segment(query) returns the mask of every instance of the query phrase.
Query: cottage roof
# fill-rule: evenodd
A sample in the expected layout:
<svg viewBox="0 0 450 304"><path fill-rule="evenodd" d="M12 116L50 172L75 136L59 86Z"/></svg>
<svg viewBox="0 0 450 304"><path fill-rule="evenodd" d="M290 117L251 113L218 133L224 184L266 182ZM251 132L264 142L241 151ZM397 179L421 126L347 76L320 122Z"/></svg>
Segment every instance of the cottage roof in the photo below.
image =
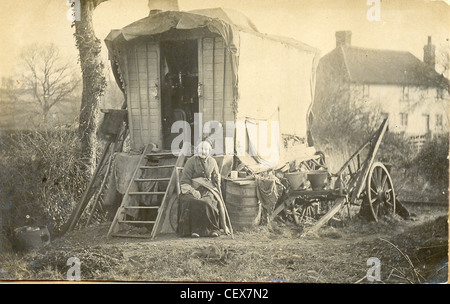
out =
<svg viewBox="0 0 450 304"><path fill-rule="evenodd" d="M344 45L337 47L331 52L324 56L320 61L321 66L331 65L335 67L339 67L350 82L364 84L408 85L435 87L441 86L447 83L446 79L440 74L409 52L401 51L371 49Z"/></svg>

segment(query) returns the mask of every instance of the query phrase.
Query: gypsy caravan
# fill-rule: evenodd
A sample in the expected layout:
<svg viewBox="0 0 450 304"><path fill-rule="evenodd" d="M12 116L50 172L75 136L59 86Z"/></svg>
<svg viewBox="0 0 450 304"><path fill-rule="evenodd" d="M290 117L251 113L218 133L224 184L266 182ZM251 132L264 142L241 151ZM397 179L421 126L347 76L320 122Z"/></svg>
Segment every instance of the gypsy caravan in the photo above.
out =
<svg viewBox="0 0 450 304"><path fill-rule="evenodd" d="M176 10L162 11L151 11L150 15L119 30L112 30L105 40L114 75L125 96L124 110L105 110L105 125L119 127L116 117L126 116L125 132L110 132L114 136L128 134L129 152L114 153L114 160L109 162L110 181L102 200L107 204L116 201L119 192L120 202L108 234L114 236L154 237L160 232L175 232L177 221L177 195L180 191L179 178L183 165L190 152L190 147L206 136L214 140L214 150L223 178L228 178L232 169L254 174L289 167L297 160L317 159L308 131L315 81L315 72L319 57L319 51L299 41L260 33L252 22L239 12L221 8L181 12ZM261 215L261 203L256 197L254 177L250 187L249 210L253 210L242 223L242 212L230 210L231 222L242 224L258 222ZM225 190L229 202L233 202L231 190L248 191L235 185ZM122 233L130 228L146 228L148 233ZM86 198L80 206L89 202Z"/></svg>

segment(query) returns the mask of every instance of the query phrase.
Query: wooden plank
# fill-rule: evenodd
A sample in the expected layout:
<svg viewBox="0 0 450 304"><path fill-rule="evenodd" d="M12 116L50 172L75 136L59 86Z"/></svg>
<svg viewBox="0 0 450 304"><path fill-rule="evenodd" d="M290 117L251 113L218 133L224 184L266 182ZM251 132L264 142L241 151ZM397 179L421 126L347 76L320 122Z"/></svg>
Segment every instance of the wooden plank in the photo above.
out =
<svg viewBox="0 0 450 304"><path fill-rule="evenodd" d="M172 168L176 166L172 165L155 165L153 166L142 166L139 168L144 169L152 169L167 168Z"/></svg>
<svg viewBox="0 0 450 304"><path fill-rule="evenodd" d="M149 131L150 129L149 139L156 141L159 146L158 139L158 130L157 126L159 122L159 118L157 116L156 124L151 125L153 120L152 116L156 113L160 116L158 105L155 99L151 94L150 87L155 86L158 81L158 73L159 69L158 58L158 52L154 49L155 47L154 43L148 42L145 46L146 51L146 55L147 63L146 61L147 84L147 97L148 111ZM158 90L157 94L160 96L160 92Z"/></svg>
<svg viewBox="0 0 450 304"><path fill-rule="evenodd" d="M203 121L210 121L214 119L213 115L215 110L213 109L214 103L214 63L214 39L210 38L203 38L202 59L202 65L200 69L202 72L202 79L203 95L201 107L199 108L203 115Z"/></svg>
<svg viewBox="0 0 450 304"><path fill-rule="evenodd" d="M224 124L226 123L225 116L225 109L226 91L226 86L227 68L227 51L224 45L223 59L223 63L224 67L223 72L223 83L222 102L222 112L221 123Z"/></svg>
<svg viewBox="0 0 450 304"><path fill-rule="evenodd" d="M132 101L130 97L130 89L129 85L126 85L125 90L127 97L127 101L128 114L128 118L129 130L130 134L129 135L131 140L131 144L132 148L136 149L136 146L134 140L134 130L133 132L134 127L134 123L132 117L131 108L132 110ZM131 81L129 76L129 72L128 53L127 56L124 56L124 65L126 68L125 74L127 81L128 79L128 83Z"/></svg>
<svg viewBox="0 0 450 304"><path fill-rule="evenodd" d="M386 118L383 122L379 129L376 133L374 139L376 139L375 143L371 145L371 149L370 150L368 159L364 163L363 167L361 170L361 175L355 187L355 191L353 191L351 198L351 202L355 201L359 197L365 186L366 179L370 169L374 161L380 145L388 126L388 119Z"/></svg>
<svg viewBox="0 0 450 304"><path fill-rule="evenodd" d="M153 224L156 222L154 221L140 221L124 220L119 220L119 223L127 223L142 224Z"/></svg>
<svg viewBox="0 0 450 304"><path fill-rule="evenodd" d="M106 171L99 189L93 201L91 211L90 213L87 221L85 227L88 227L92 219L94 214L97 209L97 204L98 206L99 199L103 191L103 189L105 189L109 174L112 165L113 153L110 153L110 154Z"/></svg>
<svg viewBox="0 0 450 304"><path fill-rule="evenodd" d="M110 235L114 237L132 238L150 238L150 236L148 235L131 234L127 234L123 233L122 234L118 233L114 233Z"/></svg>
<svg viewBox="0 0 450 304"><path fill-rule="evenodd" d="M154 178L150 179L137 179L134 181L139 182L144 182L159 181L170 181L170 178Z"/></svg>
<svg viewBox="0 0 450 304"><path fill-rule="evenodd" d="M202 38L197 40L198 50L198 78L199 94L198 98L199 102L199 111L201 112L204 105L204 101L203 94L202 90L203 90L204 79L203 66L203 42L204 38Z"/></svg>
<svg viewBox="0 0 450 304"><path fill-rule="evenodd" d="M111 146L112 142L109 140L102 154L101 158L97 167L92 177L91 178L87 187L83 194L82 198L80 202L72 213L67 223L63 229L62 233L66 233L68 231L72 231L79 220L83 212L90 200L93 194L92 188L100 172L107 155Z"/></svg>
<svg viewBox="0 0 450 304"><path fill-rule="evenodd" d="M140 128L140 139L141 143L145 144L145 142L143 137L142 118L143 120L142 113L141 93L141 91L140 93L141 88L139 88L138 98L139 112ZM137 51L137 46L135 43L134 47L135 61L135 67L137 74L137 80L139 84L140 82L139 63Z"/></svg>
<svg viewBox="0 0 450 304"><path fill-rule="evenodd" d="M160 207L158 206L127 206L123 208L127 209L157 209Z"/></svg>
<svg viewBox="0 0 450 304"><path fill-rule="evenodd" d="M130 192L129 195L163 195L166 193L164 192L159 192L153 191L155 192Z"/></svg>
<svg viewBox="0 0 450 304"><path fill-rule="evenodd" d="M270 221L271 221L282 211L287 207L288 207L294 203L295 199L296 198L289 198L281 203L272 213L271 218L270 216Z"/></svg>
<svg viewBox="0 0 450 304"><path fill-rule="evenodd" d="M301 236L302 237L306 236L315 232L319 229L325 224L338 212L339 212L344 205L347 201L347 199L343 197L344 198L339 198L335 200L335 203L331 209L322 217L310 228L305 231Z"/></svg>
<svg viewBox="0 0 450 304"><path fill-rule="evenodd" d="M155 76L156 74L155 84L157 84L157 94L158 98L154 100L157 110L157 128L153 128L156 135L155 138L157 143L159 147L163 146L162 124L162 120L161 97L161 78L162 80L164 76L165 75L161 76L160 61L160 51L159 44L155 43L154 48L154 52L156 57L156 61L155 66L156 71Z"/></svg>
<svg viewBox="0 0 450 304"><path fill-rule="evenodd" d="M224 46L222 37L217 37L214 41L214 49L213 72L213 120L223 123L223 117L224 95L224 73L225 69L224 64Z"/></svg>

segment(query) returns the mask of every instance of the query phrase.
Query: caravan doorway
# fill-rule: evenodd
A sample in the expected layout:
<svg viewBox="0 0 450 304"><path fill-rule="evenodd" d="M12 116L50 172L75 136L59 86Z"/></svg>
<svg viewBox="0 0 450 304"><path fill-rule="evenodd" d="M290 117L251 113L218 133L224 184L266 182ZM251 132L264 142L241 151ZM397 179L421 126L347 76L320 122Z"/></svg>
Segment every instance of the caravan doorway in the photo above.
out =
<svg viewBox="0 0 450 304"><path fill-rule="evenodd" d="M199 113L199 107L198 84L199 80L198 75L198 44L197 40L184 40L180 41L161 41L161 73L162 77L161 94L161 110L163 143L164 149L170 150L172 141L178 134L171 134L171 127L174 122L180 120L187 121L191 127L191 133L194 129L194 113Z"/></svg>

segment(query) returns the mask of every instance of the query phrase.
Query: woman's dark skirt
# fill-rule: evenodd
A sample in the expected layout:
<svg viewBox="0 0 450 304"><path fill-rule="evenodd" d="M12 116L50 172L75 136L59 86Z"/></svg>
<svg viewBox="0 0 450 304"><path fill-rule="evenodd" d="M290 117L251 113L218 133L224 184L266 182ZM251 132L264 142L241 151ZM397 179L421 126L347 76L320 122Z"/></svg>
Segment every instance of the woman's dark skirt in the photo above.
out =
<svg viewBox="0 0 450 304"><path fill-rule="evenodd" d="M184 237L193 235L191 233L196 233L200 236L206 237L211 235L213 232L219 233L220 230L219 225L219 213L217 207L218 203L213 194L204 188L202 189L198 189L202 195L202 199L197 199L190 193L180 195L178 214L178 219L177 234Z"/></svg>

